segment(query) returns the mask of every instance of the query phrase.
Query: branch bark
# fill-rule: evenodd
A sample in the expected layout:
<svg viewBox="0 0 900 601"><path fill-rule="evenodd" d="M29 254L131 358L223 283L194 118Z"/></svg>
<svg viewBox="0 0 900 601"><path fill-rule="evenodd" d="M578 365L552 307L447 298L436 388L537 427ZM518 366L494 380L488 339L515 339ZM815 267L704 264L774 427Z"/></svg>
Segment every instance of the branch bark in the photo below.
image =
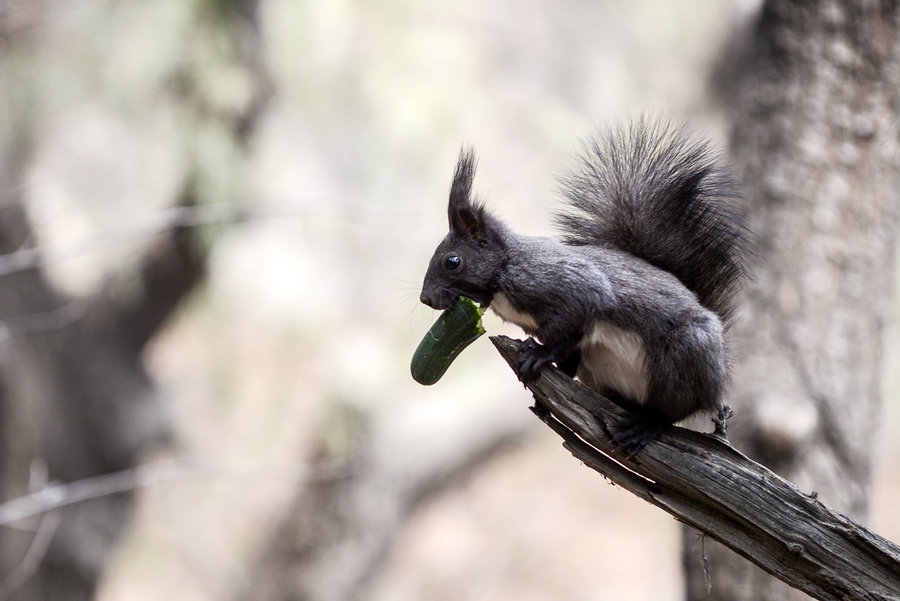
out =
<svg viewBox="0 0 900 601"><path fill-rule="evenodd" d="M816 493L807 494L769 469L749 459L721 438L675 427L668 429L629 460L612 445L610 433L623 409L552 367L544 370L540 378L527 386L543 407L534 412L564 439L564 446L584 463L608 479L717 540L786 583L822 601L854 600L883 601L900 599L900 547L848 519L818 501ZM517 365L520 342L498 336L491 339L511 367Z"/></svg>

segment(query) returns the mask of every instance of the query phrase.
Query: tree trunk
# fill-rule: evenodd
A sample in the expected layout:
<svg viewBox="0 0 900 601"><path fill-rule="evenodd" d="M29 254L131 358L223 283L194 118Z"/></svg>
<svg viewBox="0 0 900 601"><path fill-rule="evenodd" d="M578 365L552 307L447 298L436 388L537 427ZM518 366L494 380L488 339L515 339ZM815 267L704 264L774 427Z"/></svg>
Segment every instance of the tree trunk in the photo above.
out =
<svg viewBox="0 0 900 601"><path fill-rule="evenodd" d="M732 154L745 182L761 250L755 280L748 289L745 312L735 330L738 352L732 399L736 412L729 431L736 446L804 489L817 491L823 502L865 523L875 434L881 409L882 335L890 311L897 235L898 132L896 113L900 63L900 5L892 1L771 0L766 3L736 73L737 85L730 106L733 111ZM806 598L710 540L698 545L696 532L687 531L683 545L689 599L755 600ZM708 557L709 582L700 550Z"/></svg>

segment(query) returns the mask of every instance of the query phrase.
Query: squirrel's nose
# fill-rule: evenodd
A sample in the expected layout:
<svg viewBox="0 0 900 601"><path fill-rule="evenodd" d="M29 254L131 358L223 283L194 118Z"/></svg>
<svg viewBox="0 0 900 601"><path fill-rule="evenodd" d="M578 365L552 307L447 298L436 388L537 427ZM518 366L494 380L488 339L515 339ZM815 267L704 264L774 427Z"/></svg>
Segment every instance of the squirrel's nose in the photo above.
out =
<svg viewBox="0 0 900 601"><path fill-rule="evenodd" d="M420 295L420 301L424 304L430 307L435 308L435 301L424 289Z"/></svg>

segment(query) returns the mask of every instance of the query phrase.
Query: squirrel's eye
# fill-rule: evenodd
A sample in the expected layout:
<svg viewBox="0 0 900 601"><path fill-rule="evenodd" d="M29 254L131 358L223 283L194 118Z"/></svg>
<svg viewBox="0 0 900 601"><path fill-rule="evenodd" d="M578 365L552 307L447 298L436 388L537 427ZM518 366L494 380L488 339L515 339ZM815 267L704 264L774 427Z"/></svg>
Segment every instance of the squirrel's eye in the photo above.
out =
<svg viewBox="0 0 900 601"><path fill-rule="evenodd" d="M453 271L459 268L461 264L461 258L457 255L450 255L445 258L445 268L449 271Z"/></svg>

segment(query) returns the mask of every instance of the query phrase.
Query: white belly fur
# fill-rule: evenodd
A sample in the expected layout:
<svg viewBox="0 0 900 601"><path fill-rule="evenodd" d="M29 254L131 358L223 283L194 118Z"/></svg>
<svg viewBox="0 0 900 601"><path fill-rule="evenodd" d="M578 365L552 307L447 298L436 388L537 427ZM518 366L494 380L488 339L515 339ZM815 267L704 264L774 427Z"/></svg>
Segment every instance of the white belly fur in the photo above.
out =
<svg viewBox="0 0 900 601"><path fill-rule="evenodd" d="M513 307L509 299L502 293L496 293L490 303L490 308L505 321L516 324L524 329L533 331L537 329L537 323L533 316L527 313L522 312Z"/></svg>
<svg viewBox="0 0 900 601"><path fill-rule="evenodd" d="M582 355L582 359L577 376L590 387L602 393L610 389L617 391L628 399L642 404L647 400L646 355L642 339L636 333L622 329L607 322L599 321L589 333L583 337L579 344ZM533 316L515 308L504 294L498 292L492 299L490 308L505 321L516 324L524 329L533 331L537 329L537 323Z"/></svg>
<svg viewBox="0 0 900 601"><path fill-rule="evenodd" d="M582 354L581 364L577 376L592 388L600 392L611 389L617 391L628 399L640 403L645 403L648 394L646 373L647 365L646 353L642 339L635 333L601 321L578 343Z"/></svg>

